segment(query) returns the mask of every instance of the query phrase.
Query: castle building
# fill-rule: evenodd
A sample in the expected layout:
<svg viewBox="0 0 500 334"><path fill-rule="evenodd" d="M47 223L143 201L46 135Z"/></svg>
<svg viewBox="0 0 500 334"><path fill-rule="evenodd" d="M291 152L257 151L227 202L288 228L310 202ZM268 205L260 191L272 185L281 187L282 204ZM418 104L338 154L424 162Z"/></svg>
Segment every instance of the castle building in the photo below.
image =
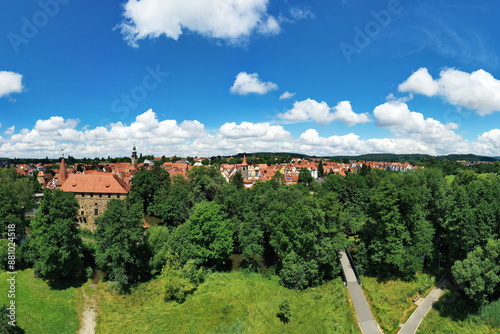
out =
<svg viewBox="0 0 500 334"><path fill-rule="evenodd" d="M104 213L107 208L108 202L112 199L125 199L130 189L128 185L115 174L103 173L95 173L91 174L73 174L69 176L60 189L66 192L73 192L80 207L78 215L79 227L96 230L95 219Z"/></svg>

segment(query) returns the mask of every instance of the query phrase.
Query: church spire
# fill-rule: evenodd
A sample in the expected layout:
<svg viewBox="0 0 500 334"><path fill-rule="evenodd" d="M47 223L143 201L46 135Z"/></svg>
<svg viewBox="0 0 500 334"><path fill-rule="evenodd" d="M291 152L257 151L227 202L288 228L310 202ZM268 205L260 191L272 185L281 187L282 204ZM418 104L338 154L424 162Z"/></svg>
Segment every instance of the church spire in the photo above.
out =
<svg viewBox="0 0 500 334"><path fill-rule="evenodd" d="M134 144L131 157L131 163L133 167L137 167L137 152L135 144Z"/></svg>
<svg viewBox="0 0 500 334"><path fill-rule="evenodd" d="M244 155L243 160L241 166L248 166L247 159L246 160L246 155Z"/></svg>

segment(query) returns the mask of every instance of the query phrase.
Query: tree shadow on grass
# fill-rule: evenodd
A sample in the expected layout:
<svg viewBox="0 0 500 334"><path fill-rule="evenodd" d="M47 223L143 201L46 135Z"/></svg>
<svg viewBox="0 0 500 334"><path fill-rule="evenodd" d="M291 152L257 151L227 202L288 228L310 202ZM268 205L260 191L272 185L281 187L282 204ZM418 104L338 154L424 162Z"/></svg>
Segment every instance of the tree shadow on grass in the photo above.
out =
<svg viewBox="0 0 500 334"><path fill-rule="evenodd" d="M463 321L467 319L470 315L474 315L478 313L478 307L471 303L465 296L461 295L457 292L446 290L439 300L432 307L437 310L442 317L446 317L451 319L454 321Z"/></svg>
<svg viewBox="0 0 500 334"><path fill-rule="evenodd" d="M49 286L52 290L65 290L71 288L79 288L83 286L87 281L86 277L82 276L81 278L62 279L50 281L47 282Z"/></svg>

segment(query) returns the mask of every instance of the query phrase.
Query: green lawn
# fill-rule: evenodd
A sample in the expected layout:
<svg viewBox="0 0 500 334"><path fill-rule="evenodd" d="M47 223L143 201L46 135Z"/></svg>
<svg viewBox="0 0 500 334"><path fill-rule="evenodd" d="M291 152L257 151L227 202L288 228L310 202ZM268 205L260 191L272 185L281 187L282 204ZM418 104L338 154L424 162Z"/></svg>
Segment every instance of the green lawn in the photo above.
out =
<svg viewBox="0 0 500 334"><path fill-rule="evenodd" d="M340 278L321 286L301 292L290 290L280 286L277 276L266 277L259 274L246 274L242 272L212 273L193 295L189 296L183 304L163 301L162 281L158 279L141 285L133 291L131 295L120 296L109 289L107 283L99 283L98 290L100 301L97 329L97 334L110 333L254 333L360 333L350 304L347 297L347 292ZM278 306L284 299L289 301L292 315L289 324L282 324L277 316Z"/></svg>
<svg viewBox="0 0 500 334"><path fill-rule="evenodd" d="M486 307L480 312L472 308L456 293L447 290L440 299L429 312L422 322L417 332L419 334L453 334L457 333L464 334L491 334L500 332L500 300Z"/></svg>
<svg viewBox="0 0 500 334"><path fill-rule="evenodd" d="M79 322L76 307L77 300L79 297L79 288L71 287L61 290L53 289L42 280L34 277L32 268L27 270L17 271L16 280L16 314L19 326L27 333L52 334L56 333L60 334L69 333L73 334L79 329ZM10 275L3 270L0 274L0 304L7 304L10 300L7 295L9 290L7 280Z"/></svg>
<svg viewBox="0 0 500 334"><path fill-rule="evenodd" d="M457 175L446 175L448 176L444 176L449 185L450 184L453 182L456 176ZM482 174L476 174L481 178L485 178L487 177L496 175L496 173L484 173Z"/></svg>
<svg viewBox="0 0 500 334"><path fill-rule="evenodd" d="M149 215L145 215L144 218L149 225L152 226L160 225L162 223L162 219L154 217Z"/></svg>
<svg viewBox="0 0 500 334"><path fill-rule="evenodd" d="M417 306L411 299L417 292L424 298L430 291L434 283L434 279L427 275L422 274L417 276L416 280L412 282L406 282L399 280L380 281L376 278L370 277L362 277L362 286L375 318L386 334L397 333L400 329L399 324L406 321Z"/></svg>
<svg viewBox="0 0 500 334"><path fill-rule="evenodd" d="M454 180L456 177L456 175L448 175L446 176L445 177L445 178L449 185L450 184L454 181Z"/></svg>

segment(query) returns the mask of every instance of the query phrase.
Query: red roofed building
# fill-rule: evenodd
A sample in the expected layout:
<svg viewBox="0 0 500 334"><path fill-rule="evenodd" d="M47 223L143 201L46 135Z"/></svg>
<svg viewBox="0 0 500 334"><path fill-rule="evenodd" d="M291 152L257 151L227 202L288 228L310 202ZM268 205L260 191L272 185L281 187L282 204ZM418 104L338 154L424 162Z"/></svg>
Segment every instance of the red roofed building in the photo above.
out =
<svg viewBox="0 0 500 334"><path fill-rule="evenodd" d="M112 199L124 199L129 192L130 188L127 183L114 174L96 172L91 174L73 174L68 177L60 189L66 192L73 192L80 206L78 218L80 223L80 226L92 230L96 229L95 220L98 216L103 214L107 207L108 202Z"/></svg>

